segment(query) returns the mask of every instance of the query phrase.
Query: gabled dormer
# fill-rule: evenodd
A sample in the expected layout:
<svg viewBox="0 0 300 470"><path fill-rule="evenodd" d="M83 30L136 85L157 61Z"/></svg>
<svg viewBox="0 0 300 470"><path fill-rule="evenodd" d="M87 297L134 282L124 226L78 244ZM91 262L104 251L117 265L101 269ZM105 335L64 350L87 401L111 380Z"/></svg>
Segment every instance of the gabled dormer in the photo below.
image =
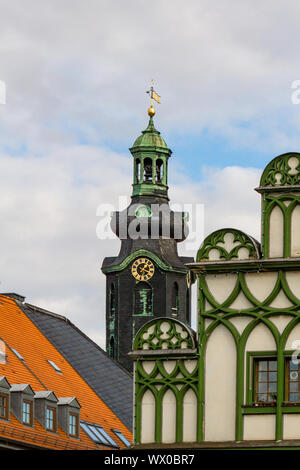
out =
<svg viewBox="0 0 300 470"><path fill-rule="evenodd" d="M22 424L26 426L33 427L34 421L34 392L29 384L13 384L10 389L11 403L11 410L14 415Z"/></svg>
<svg viewBox="0 0 300 470"><path fill-rule="evenodd" d="M81 406L78 401L75 397L60 397L57 402L58 408L58 423L61 428L70 436L75 438L79 438L80 410Z"/></svg>
<svg viewBox="0 0 300 470"><path fill-rule="evenodd" d="M43 428L50 432L57 432L57 407L58 399L53 391L46 390L48 391L42 391L36 392L34 397L35 405L35 417L39 422Z"/></svg>
<svg viewBox="0 0 300 470"><path fill-rule="evenodd" d="M11 386L8 381L4 376L1 376L0 379L0 420L4 420L7 421L9 420L10 408L10 390Z"/></svg>

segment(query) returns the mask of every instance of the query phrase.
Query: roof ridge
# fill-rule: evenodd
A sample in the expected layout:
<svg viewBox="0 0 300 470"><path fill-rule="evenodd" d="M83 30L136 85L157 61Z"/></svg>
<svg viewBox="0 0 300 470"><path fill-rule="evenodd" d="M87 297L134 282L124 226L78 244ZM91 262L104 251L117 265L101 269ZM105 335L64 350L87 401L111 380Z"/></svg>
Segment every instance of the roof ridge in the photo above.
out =
<svg viewBox="0 0 300 470"><path fill-rule="evenodd" d="M39 312L62 320L66 322L67 323L80 334L97 348L101 352L128 375L131 377L133 376L120 364L115 360L110 357L105 350L94 341L81 330L66 317L62 315L51 312L47 310L28 303L24 303L24 304L20 306L20 308L25 307L29 307L29 309L32 309Z"/></svg>

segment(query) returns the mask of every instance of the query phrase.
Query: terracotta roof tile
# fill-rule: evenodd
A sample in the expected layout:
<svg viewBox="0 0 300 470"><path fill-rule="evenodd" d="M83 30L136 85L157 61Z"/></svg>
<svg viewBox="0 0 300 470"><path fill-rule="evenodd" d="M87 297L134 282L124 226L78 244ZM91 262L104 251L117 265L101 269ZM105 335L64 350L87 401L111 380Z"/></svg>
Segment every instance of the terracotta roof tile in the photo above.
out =
<svg viewBox="0 0 300 470"><path fill-rule="evenodd" d="M129 442L133 441L131 433L111 410L90 387L53 345L24 313L12 298L0 294L0 340L4 341L6 356L6 363L0 363L0 376L4 376L12 384L29 384L35 392L50 390L54 392L57 397L76 397L81 406L80 413L80 418L85 421L101 425L104 429L121 448L125 446L116 437L110 428L119 429ZM55 444L57 437L42 428L40 424L35 421L33 430L19 423L17 419L11 416L11 422L0 421L0 436L6 436L24 442L30 442L50 448L79 448L83 445L94 449L99 448L81 429L80 436L80 441L72 439L59 428L58 435L62 442ZM47 360L53 360L63 373L56 372ZM24 360L19 359L11 348L16 349L22 356ZM76 343L72 346L76 349Z"/></svg>

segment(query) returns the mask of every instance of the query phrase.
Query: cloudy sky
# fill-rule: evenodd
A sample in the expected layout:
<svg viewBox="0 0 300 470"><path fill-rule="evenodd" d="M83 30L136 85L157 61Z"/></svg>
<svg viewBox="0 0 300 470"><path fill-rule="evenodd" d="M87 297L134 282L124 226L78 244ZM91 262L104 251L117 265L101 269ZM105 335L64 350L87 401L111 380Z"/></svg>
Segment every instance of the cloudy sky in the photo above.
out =
<svg viewBox="0 0 300 470"><path fill-rule="evenodd" d="M258 186L261 170L271 158L281 153L300 150L300 105L292 103L293 81L300 80L299 27L300 5L297 0L282 1L192 0L185 2L177 0L49 0L0 0L0 78L6 85L6 104L0 104L0 138L1 292L16 292L26 296L27 301L66 316L104 347L104 319L105 279L99 268L104 257L117 255L120 243L115 239L100 240L96 235L100 205L111 204L117 208L119 195L130 197L132 178L132 162L128 148L147 125L148 87L153 77L156 90L162 97L154 122L173 151L169 169L170 194L172 201L183 204L202 204L204 208L204 233L225 226L236 226L259 239L260 200L253 188ZM179 252L193 257L197 250L184 243Z"/></svg>

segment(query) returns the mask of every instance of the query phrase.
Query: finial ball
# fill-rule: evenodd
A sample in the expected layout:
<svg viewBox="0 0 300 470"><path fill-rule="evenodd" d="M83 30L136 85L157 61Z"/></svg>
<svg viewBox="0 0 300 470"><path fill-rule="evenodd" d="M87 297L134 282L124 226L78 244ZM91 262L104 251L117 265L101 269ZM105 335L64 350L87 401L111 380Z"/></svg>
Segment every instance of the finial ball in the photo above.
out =
<svg viewBox="0 0 300 470"><path fill-rule="evenodd" d="M148 114L151 118L152 117L155 115L155 110L153 106L150 106L149 110L148 108Z"/></svg>

